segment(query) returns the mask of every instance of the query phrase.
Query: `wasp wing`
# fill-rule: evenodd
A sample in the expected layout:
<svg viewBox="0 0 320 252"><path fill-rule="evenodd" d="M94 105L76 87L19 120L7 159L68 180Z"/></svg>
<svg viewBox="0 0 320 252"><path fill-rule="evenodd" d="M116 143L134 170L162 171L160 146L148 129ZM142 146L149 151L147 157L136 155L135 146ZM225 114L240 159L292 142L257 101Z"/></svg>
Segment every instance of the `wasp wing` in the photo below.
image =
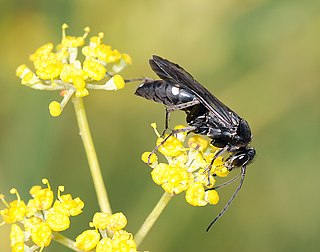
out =
<svg viewBox="0 0 320 252"><path fill-rule="evenodd" d="M238 123L240 119L238 115L229 108L214 96L204 87L191 76L190 74L177 64L174 63L153 54L153 58L149 60L149 63L154 72L163 80L170 84L180 86L188 90L194 94L204 106L225 124L225 125L234 126Z"/></svg>

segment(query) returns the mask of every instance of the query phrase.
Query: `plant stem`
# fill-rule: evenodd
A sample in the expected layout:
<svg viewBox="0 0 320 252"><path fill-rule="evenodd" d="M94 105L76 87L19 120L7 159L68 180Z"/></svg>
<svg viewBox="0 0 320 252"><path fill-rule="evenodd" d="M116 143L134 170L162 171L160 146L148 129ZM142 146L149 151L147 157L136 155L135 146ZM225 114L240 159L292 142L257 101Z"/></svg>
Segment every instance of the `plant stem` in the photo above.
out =
<svg viewBox="0 0 320 252"><path fill-rule="evenodd" d="M136 235L134 237L137 247L138 247L151 229L154 224L164 209L168 204L174 195L169 193L165 192L157 204L147 218L140 228Z"/></svg>
<svg viewBox="0 0 320 252"><path fill-rule="evenodd" d="M80 250L76 247L74 245L74 241L64 236L57 232L55 232L53 233L54 237L54 240L59 243L69 248L74 251L82 251Z"/></svg>
<svg viewBox="0 0 320 252"><path fill-rule="evenodd" d="M85 111L84 104L82 99L74 96L72 99L74 106L76 114L79 129L79 133L82 139L85 150L87 156L90 169L98 200L99 205L102 212L112 214L112 212L108 197L107 192L102 176L94 145L92 139Z"/></svg>

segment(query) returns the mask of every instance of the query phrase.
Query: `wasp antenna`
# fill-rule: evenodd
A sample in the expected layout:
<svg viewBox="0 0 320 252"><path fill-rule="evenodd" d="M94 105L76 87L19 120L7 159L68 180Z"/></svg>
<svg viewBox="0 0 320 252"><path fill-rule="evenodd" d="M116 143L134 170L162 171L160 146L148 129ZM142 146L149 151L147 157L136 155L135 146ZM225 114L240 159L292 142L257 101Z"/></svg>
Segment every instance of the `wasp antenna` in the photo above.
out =
<svg viewBox="0 0 320 252"><path fill-rule="evenodd" d="M145 82L149 80L153 80L152 79L145 77L137 77L139 78L126 79L124 80L126 84L127 83L140 81L144 81Z"/></svg>
<svg viewBox="0 0 320 252"><path fill-rule="evenodd" d="M207 233L209 230L222 215L226 212L228 208L231 204L242 187L245 178L246 170L246 166L242 166L241 171L241 178L239 184L231 198L229 200L224 207L216 217L209 225L206 230Z"/></svg>

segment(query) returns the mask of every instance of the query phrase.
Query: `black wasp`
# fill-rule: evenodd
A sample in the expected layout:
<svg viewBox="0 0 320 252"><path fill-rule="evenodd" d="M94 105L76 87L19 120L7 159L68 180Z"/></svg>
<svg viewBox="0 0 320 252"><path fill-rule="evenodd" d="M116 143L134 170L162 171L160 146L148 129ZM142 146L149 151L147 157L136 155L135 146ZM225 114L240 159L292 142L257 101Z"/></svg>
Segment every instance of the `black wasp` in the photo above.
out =
<svg viewBox="0 0 320 252"><path fill-rule="evenodd" d="M189 126L179 131L190 132L207 136L211 139L211 144L221 149L215 155L209 168L210 169L215 158L226 152L231 154L225 161L225 165L230 171L241 166L241 173L228 182L210 189L217 189L229 184L240 176L241 178L237 188L232 196L225 206L213 221L208 225L207 231L225 212L242 187L246 172L246 167L253 159L255 155L255 149L248 146L252 137L251 131L248 122L239 116L219 100L193 78L190 74L177 64L170 62L170 61L154 55L149 61L151 68L162 80L145 79L143 83L137 88L135 94L150 100L164 104L166 108L166 118L165 127L167 130L170 113L176 110L184 110L187 116L186 120ZM178 131L172 131L171 135Z"/></svg>

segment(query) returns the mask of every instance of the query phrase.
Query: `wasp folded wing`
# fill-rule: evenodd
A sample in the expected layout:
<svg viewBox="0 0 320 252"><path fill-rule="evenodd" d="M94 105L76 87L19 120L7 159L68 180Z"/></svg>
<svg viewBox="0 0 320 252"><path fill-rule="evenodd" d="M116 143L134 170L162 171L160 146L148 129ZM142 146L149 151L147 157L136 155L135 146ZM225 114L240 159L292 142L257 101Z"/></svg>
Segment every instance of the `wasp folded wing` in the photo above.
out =
<svg viewBox="0 0 320 252"><path fill-rule="evenodd" d="M177 85L183 88L188 90L195 95L204 106L215 116L219 119L227 126L232 127L238 124L241 118L234 112L214 96L204 87L191 76L190 74L177 64L174 63L153 54L153 58L149 60L149 63L154 72L163 80L168 83L172 85Z"/></svg>

